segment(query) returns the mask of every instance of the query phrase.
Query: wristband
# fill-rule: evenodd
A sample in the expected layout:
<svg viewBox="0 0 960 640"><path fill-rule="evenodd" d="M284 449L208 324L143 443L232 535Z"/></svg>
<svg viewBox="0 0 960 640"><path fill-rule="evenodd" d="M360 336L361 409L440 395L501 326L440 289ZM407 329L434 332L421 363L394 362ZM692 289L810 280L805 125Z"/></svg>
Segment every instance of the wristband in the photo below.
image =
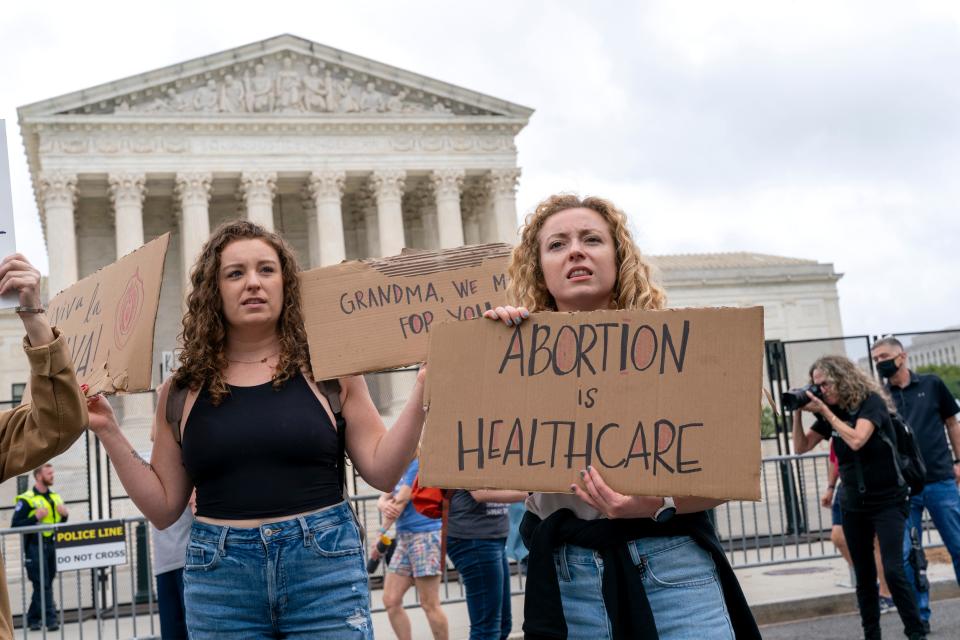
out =
<svg viewBox="0 0 960 640"><path fill-rule="evenodd" d="M15 307L15 312L19 314L21 313L36 314L40 314L45 313L45 309L41 306L42 307L35 307L19 306L19 305Z"/></svg>
<svg viewBox="0 0 960 640"><path fill-rule="evenodd" d="M827 488L833 490L837 487L836 486L835 484L833 485L827 485Z"/></svg>
<svg viewBox="0 0 960 640"><path fill-rule="evenodd" d="M956 465L960 465L960 459L954 459L953 464Z"/></svg>

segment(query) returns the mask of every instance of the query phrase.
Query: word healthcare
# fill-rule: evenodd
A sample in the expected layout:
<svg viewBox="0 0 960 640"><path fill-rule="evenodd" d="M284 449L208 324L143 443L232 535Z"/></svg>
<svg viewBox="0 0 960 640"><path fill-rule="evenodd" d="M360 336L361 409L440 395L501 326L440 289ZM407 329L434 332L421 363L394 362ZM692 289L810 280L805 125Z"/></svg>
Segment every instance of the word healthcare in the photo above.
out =
<svg viewBox="0 0 960 640"><path fill-rule="evenodd" d="M430 346L426 401L429 408L422 451L422 482L432 486L566 492L588 465L596 467L615 491L638 495L698 496L731 499L759 499L761 370L763 339L762 308L535 314L513 330L484 319L436 326ZM471 371L471 385L462 385L464 371Z"/></svg>

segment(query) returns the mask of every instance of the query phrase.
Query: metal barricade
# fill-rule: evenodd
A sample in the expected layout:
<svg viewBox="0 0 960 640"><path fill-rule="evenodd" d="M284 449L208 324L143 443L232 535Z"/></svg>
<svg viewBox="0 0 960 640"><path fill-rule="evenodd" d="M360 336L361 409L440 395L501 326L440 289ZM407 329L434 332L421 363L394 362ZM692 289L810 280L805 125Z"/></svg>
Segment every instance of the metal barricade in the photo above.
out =
<svg viewBox="0 0 960 640"><path fill-rule="evenodd" d="M365 531L369 532L378 530L383 521L382 515L375 505L380 494L368 494L359 496L352 496L351 500ZM441 605L465 602L465 592L456 569L446 557L444 563L445 568L442 578ZM388 569L382 561L374 574L370 576L371 590L371 613L377 613L385 611L379 591ZM524 594L525 574L525 566L511 561L511 595L520 595ZM415 589L409 589L404 599L404 608L419 608L419 600ZM373 539L368 532L367 545Z"/></svg>
<svg viewBox="0 0 960 640"><path fill-rule="evenodd" d="M35 576L41 587L37 593L43 622L47 613L53 607L59 629L51 630L42 624L42 636L29 630L26 617L33 594L34 585L28 575L24 543L26 537L36 537L39 557L51 540L42 534L63 525L45 525L0 529L0 549L3 555L16 636L52 638L159 638L159 621L149 549L149 528L143 516L119 520L124 532L123 553L111 554L125 557L126 563L105 567L59 570L54 575L52 587L53 602L48 601L43 585L48 576L45 562L38 562ZM96 521L83 524L92 528L109 525L119 521ZM58 558L57 566L65 566Z"/></svg>
<svg viewBox="0 0 960 640"><path fill-rule="evenodd" d="M714 522L727 556L734 568L789 563L839 556L830 541L830 510L819 503L826 484L828 457L825 452L798 456L774 456L764 458L761 471L762 500L758 502L728 502L713 510ZM126 563L112 567L56 572L53 588L59 631L43 631L45 638L159 638L159 622L149 549L149 528L143 516L121 519L125 532ZM32 591L24 560L23 536L35 536L45 545L43 533L56 527L40 526L0 529L0 547L4 556L15 626L25 639L28 635L25 619ZM375 531L384 521L375 504L379 494L367 493L350 498L361 523L367 531ZM442 605L463 602L466 596L455 568L447 560L441 595ZM381 588L386 569L382 563L371 577L371 613L384 612ZM511 591L513 595L523 595L525 578L522 565L511 562ZM807 526L803 532L792 526L789 509L804 510ZM404 608L417 608L419 604L415 589L409 589L404 601ZM784 489L789 486L803 488L797 500L784 500ZM928 531L925 547L942 546ZM41 608L52 606L41 593ZM92 526L114 522L105 520L88 523Z"/></svg>

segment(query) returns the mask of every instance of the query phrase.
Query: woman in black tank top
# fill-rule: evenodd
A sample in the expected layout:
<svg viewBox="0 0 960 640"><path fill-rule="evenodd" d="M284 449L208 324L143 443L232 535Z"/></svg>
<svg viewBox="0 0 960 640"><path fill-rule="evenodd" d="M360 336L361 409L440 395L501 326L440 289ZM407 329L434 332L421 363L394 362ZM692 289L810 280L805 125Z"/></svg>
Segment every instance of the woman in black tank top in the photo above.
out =
<svg viewBox="0 0 960 640"><path fill-rule="evenodd" d="M299 634L314 637L372 637L367 584L358 527L343 498L337 470L342 463L332 411L309 375L309 357L301 309L297 260L280 236L246 220L222 224L206 242L193 269L182 334L181 367L161 386L154 426L155 442L150 462L141 459L120 430L108 404L101 396L90 401L91 427L103 443L130 498L160 530L178 520L194 487L197 491L197 521L193 525L184 576L187 623L192 639L223 637L268 638ZM340 379L346 451L366 482L383 491L390 491L414 455L423 420L423 369L396 424L387 432L361 376ZM180 426L166 423L165 401L173 385L189 390Z"/></svg>

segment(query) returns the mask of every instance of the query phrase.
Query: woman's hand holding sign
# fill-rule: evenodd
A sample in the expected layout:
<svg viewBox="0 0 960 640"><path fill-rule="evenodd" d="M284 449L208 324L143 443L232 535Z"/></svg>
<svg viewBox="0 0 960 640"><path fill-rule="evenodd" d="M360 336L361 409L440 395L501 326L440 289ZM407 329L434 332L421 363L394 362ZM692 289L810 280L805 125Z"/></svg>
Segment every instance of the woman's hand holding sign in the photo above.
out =
<svg viewBox="0 0 960 640"><path fill-rule="evenodd" d="M571 484L571 492L609 519L652 517L663 503L663 498L644 496L628 496L617 492L609 487L595 468L591 466L580 472L583 485Z"/></svg>
<svg viewBox="0 0 960 640"><path fill-rule="evenodd" d="M503 306L499 306L493 309L489 309L482 314L486 318L494 320L503 321L507 326L511 327L519 325L523 320L529 317L530 313L525 307L515 307L508 305Z"/></svg>

